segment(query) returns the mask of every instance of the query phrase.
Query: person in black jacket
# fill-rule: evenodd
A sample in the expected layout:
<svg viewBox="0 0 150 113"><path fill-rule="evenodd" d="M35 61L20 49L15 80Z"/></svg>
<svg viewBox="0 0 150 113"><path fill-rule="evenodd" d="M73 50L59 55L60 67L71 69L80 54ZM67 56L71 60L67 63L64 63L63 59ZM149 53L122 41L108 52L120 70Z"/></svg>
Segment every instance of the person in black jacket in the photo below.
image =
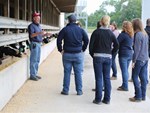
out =
<svg viewBox="0 0 150 113"><path fill-rule="evenodd" d="M104 81L104 96L102 102L106 104L108 104L110 103L111 87L110 76L110 72L112 61L112 54L116 53L118 49L119 45L117 40L115 36L109 28L110 21L110 17L108 15L104 15L106 16L103 16L100 22L101 23L101 27L93 32L91 36L89 48L89 52L91 56L93 59L93 65L95 74L96 88L95 98L92 103L99 104L101 103L102 96L103 84ZM113 44L113 48L112 50L112 46Z"/></svg>
<svg viewBox="0 0 150 113"><path fill-rule="evenodd" d="M57 39L57 45L58 51L62 54L62 58L64 69L64 76L63 85L63 89L61 93L61 94L66 95L70 94L69 93L70 80L70 76L72 68L73 68L75 77L75 83L76 87L77 95L81 95L83 94L82 89L82 77L83 69L84 53L82 53L86 50L89 40L87 34L83 29L76 24L76 16L74 15L69 15L68 18L69 22L66 27L63 28L60 32ZM63 45L62 43L63 41Z"/></svg>

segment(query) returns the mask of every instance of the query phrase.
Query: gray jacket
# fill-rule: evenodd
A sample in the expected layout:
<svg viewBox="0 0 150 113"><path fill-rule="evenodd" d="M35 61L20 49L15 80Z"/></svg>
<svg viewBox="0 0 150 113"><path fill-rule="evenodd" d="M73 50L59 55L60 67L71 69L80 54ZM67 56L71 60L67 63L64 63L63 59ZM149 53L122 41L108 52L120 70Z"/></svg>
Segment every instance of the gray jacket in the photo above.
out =
<svg viewBox="0 0 150 113"><path fill-rule="evenodd" d="M141 32L137 32L134 37L134 48L133 61L135 64L136 60L145 61L149 59L148 54L148 42L149 44L148 39L148 35L146 35Z"/></svg>

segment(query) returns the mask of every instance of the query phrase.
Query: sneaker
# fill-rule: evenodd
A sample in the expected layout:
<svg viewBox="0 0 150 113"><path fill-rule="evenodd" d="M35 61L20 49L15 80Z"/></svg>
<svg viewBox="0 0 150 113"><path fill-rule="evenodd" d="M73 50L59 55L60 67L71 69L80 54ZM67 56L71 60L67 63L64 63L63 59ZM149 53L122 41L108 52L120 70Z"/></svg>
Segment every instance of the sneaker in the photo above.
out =
<svg viewBox="0 0 150 113"><path fill-rule="evenodd" d="M117 90L122 91L128 91L128 89L126 89L121 86L117 88Z"/></svg>
<svg viewBox="0 0 150 113"><path fill-rule="evenodd" d="M137 99L134 97L128 99L131 101L134 102L141 102L141 99Z"/></svg>
<svg viewBox="0 0 150 113"><path fill-rule="evenodd" d="M36 78L41 79L41 76L36 76Z"/></svg>
<svg viewBox="0 0 150 113"><path fill-rule="evenodd" d="M93 89L91 90L95 92L96 90L97 89ZM104 87L102 91L105 91Z"/></svg>
<svg viewBox="0 0 150 113"><path fill-rule="evenodd" d="M83 94L82 90L81 92L77 92L77 95L82 95Z"/></svg>
<svg viewBox="0 0 150 113"><path fill-rule="evenodd" d="M147 99L144 97L143 96L142 101L145 101Z"/></svg>
<svg viewBox="0 0 150 113"><path fill-rule="evenodd" d="M40 80L36 77L30 77L30 80L36 81Z"/></svg>
<svg viewBox="0 0 150 113"><path fill-rule="evenodd" d="M96 104L100 105L101 103L102 102L98 102L95 100L93 100L93 103Z"/></svg>
<svg viewBox="0 0 150 113"><path fill-rule="evenodd" d="M68 95L68 92L66 92L62 91L61 94L64 95Z"/></svg>
<svg viewBox="0 0 150 113"><path fill-rule="evenodd" d="M106 104L110 104L110 101L102 100L102 102Z"/></svg>
<svg viewBox="0 0 150 113"><path fill-rule="evenodd" d="M96 91L96 89L92 89L92 91Z"/></svg>
<svg viewBox="0 0 150 113"><path fill-rule="evenodd" d="M113 80L117 80L117 77L112 76L110 79Z"/></svg>

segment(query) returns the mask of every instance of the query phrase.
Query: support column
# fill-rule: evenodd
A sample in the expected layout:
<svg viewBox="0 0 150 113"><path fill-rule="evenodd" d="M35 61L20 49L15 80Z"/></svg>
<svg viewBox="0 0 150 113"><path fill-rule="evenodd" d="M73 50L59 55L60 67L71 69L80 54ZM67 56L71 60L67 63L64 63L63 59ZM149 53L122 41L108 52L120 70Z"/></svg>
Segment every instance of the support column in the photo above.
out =
<svg viewBox="0 0 150 113"><path fill-rule="evenodd" d="M10 13L9 9L10 5L9 0L6 0L4 3L4 15L5 17L9 17Z"/></svg>
<svg viewBox="0 0 150 113"><path fill-rule="evenodd" d="M23 16L23 20L26 20L27 15L26 17L27 13L27 0L24 0L23 10L24 8L23 13L24 11Z"/></svg>
<svg viewBox="0 0 150 113"><path fill-rule="evenodd" d="M4 2L4 16L6 17L10 17L10 2L11 1L7 0ZM9 29L4 29L4 32L5 34L9 34Z"/></svg>
<svg viewBox="0 0 150 113"><path fill-rule="evenodd" d="M15 0L15 7L14 5L15 11L15 18L18 19L19 19L19 0Z"/></svg>
<svg viewBox="0 0 150 113"><path fill-rule="evenodd" d="M146 21L149 17L150 19L150 11L146 9L149 9L150 0L142 0L142 21L144 25L145 28L146 24Z"/></svg>

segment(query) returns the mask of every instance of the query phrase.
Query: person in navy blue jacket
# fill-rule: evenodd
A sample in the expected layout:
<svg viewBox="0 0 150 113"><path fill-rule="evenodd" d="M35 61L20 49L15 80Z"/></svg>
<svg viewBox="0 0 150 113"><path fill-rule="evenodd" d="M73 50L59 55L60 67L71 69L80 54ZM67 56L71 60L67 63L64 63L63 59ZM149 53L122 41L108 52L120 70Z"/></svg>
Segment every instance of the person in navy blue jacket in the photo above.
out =
<svg viewBox="0 0 150 113"><path fill-rule="evenodd" d="M119 58L119 62L122 75L122 84L120 87L119 86L117 90L122 91L128 91L128 81L129 75L128 68L130 63L132 59L133 51L133 37L134 35L132 23L128 21L124 21L122 27L122 32L119 34L118 39L117 37L120 47L119 45L119 50L118 54Z"/></svg>
<svg viewBox="0 0 150 113"><path fill-rule="evenodd" d="M82 89L82 79L83 67L84 55L83 53L86 49L89 41L87 33L80 27L76 24L76 17L75 15L71 15L69 16L68 17L69 23L60 31L57 40L57 46L58 50L62 55L62 59L64 70L64 71L63 90L62 90L61 94L66 95L70 94L69 93L70 80L70 76L72 68L73 68L75 77L75 83L76 87L77 95L81 95L83 94ZM63 44L62 42L63 40Z"/></svg>

